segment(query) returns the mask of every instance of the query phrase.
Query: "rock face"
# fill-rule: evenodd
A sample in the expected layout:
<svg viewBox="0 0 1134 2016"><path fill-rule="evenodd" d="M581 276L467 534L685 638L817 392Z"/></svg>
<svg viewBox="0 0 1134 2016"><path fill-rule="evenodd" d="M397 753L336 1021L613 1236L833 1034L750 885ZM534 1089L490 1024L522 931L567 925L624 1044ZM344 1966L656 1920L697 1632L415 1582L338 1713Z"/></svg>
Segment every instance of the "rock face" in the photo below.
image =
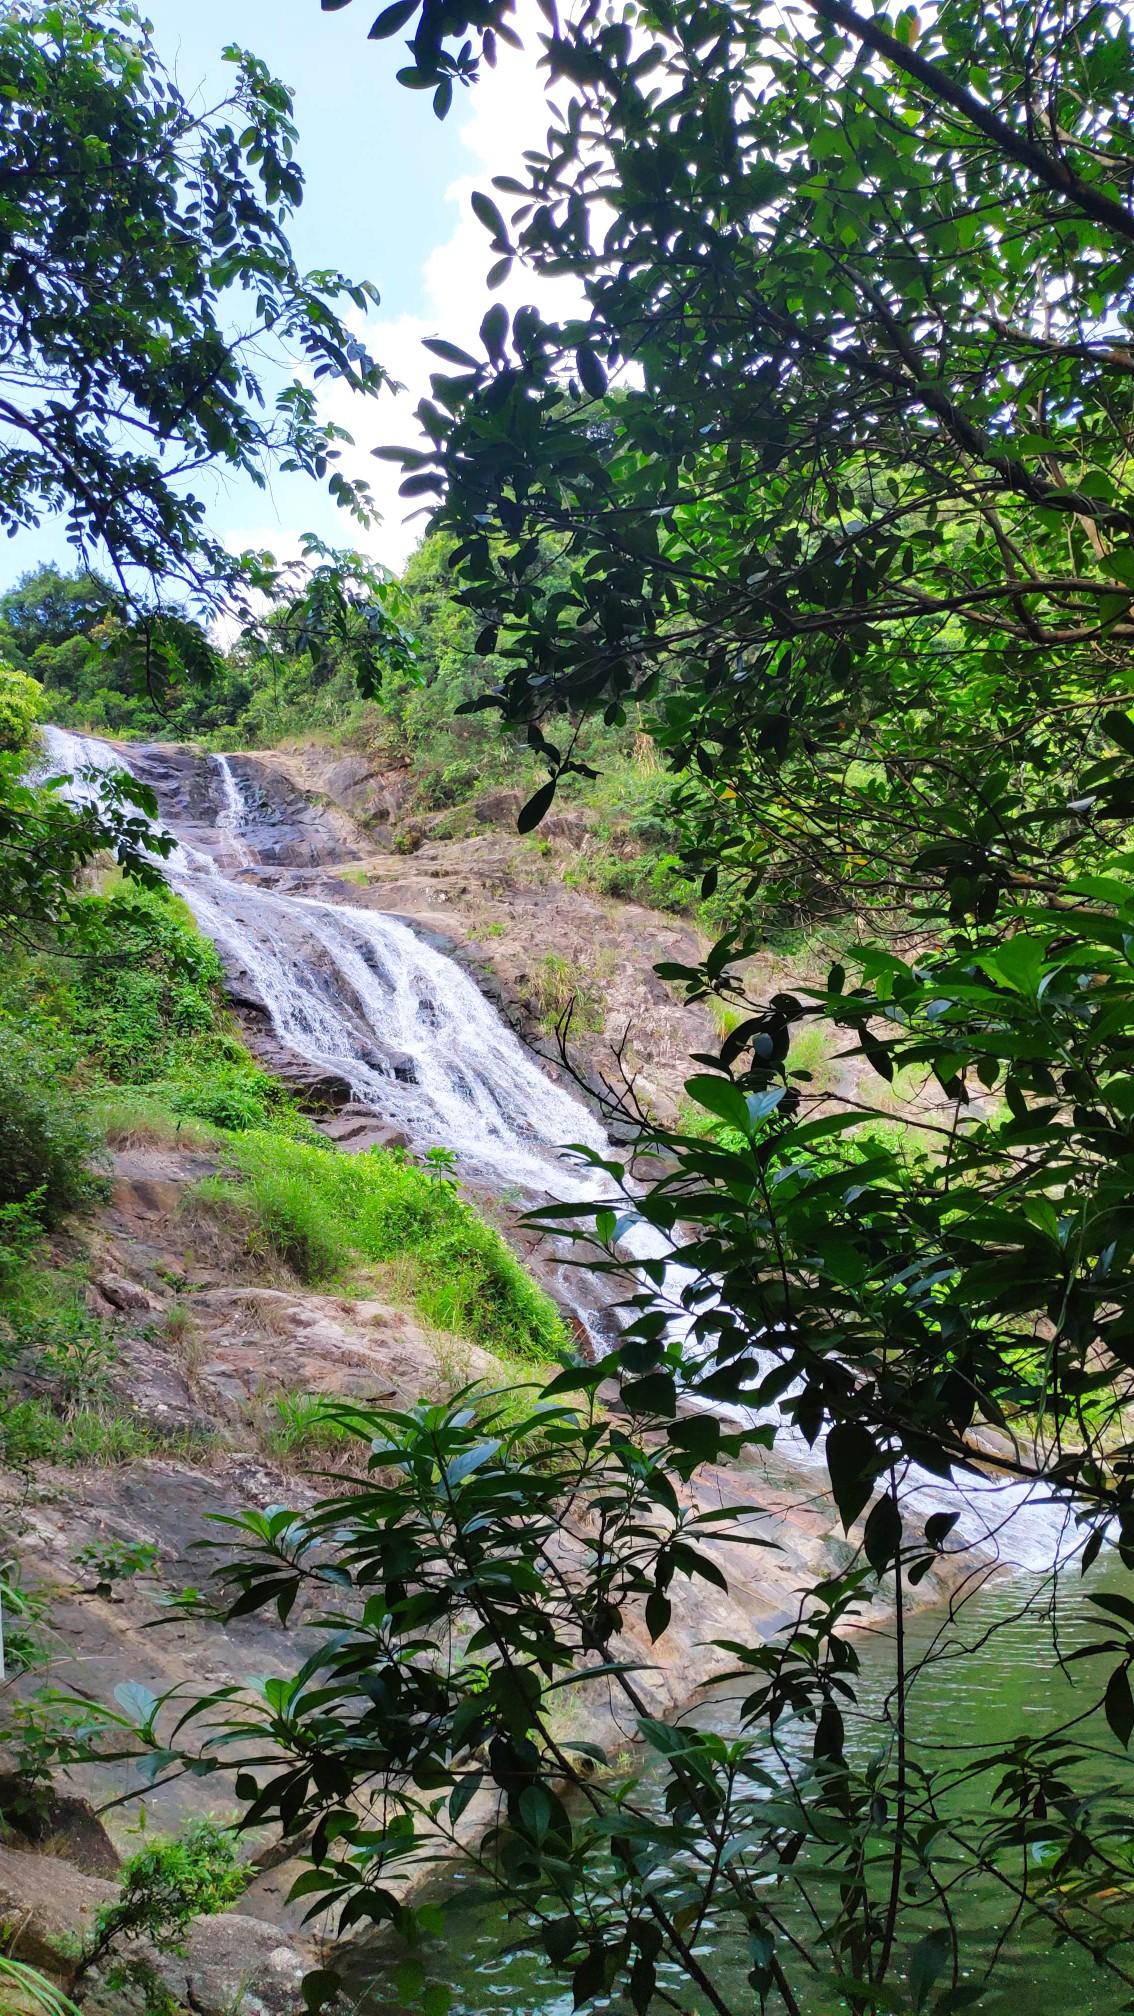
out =
<svg viewBox="0 0 1134 2016"><path fill-rule="evenodd" d="M203 759L198 751L174 744L130 745L129 764L136 776L154 790L162 818L175 828L183 842L218 861L228 874L250 866L249 853L265 868L309 868L351 860L365 850L366 842L346 809L329 799L321 805L272 760L248 754L222 759ZM232 821L229 784L236 795L240 820Z"/></svg>

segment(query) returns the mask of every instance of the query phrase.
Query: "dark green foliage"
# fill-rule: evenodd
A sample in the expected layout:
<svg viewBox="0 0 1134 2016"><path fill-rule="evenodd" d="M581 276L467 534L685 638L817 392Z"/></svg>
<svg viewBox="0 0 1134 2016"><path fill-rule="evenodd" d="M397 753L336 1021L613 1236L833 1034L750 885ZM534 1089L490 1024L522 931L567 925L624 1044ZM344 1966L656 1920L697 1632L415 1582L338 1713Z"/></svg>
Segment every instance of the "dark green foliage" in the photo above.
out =
<svg viewBox="0 0 1134 2016"><path fill-rule="evenodd" d="M191 475L218 459L262 482L276 459L321 478L350 507L366 510L366 498L337 471L333 435L318 417L310 384L294 380L268 405L263 402L247 335L286 358L300 353L316 379L332 375L358 391L375 391L384 378L339 318L340 301L363 309L369 292L332 273L304 276L293 260L283 229L302 196L289 94L256 58L234 48L231 100L207 114L191 109L160 65L144 23L127 7L60 6L11 10L0 32L0 159L10 203L0 255L0 311L8 369L0 519L11 531L61 512L80 552L108 551L123 589L132 567L155 588L168 578L190 586L208 608L249 570L208 536ZM141 603L138 634L146 650L165 650L164 616Z"/></svg>
<svg viewBox="0 0 1134 2016"><path fill-rule="evenodd" d="M29 944L45 931L62 940L74 934L79 908L75 885L81 871L107 851L140 887L155 887L160 882L156 861L169 853L172 842L151 824L158 810L150 790L121 773L100 779L101 804L73 807L61 798L57 789L37 788L25 779L26 755L0 751L0 945Z"/></svg>
<svg viewBox="0 0 1134 2016"><path fill-rule="evenodd" d="M278 1125L286 1129L303 1128L292 1102L278 1082L256 1066L238 1036L223 995L223 970L213 944L198 933L188 912L166 887L144 892L126 884L106 897L85 898L79 920L83 952L61 1006L72 1036L95 1071L118 1085L159 1086L171 1109L230 1130Z"/></svg>
<svg viewBox="0 0 1134 2016"><path fill-rule="evenodd" d="M144 1936L161 1951L178 1951L194 1918L223 1911L239 1897L249 1878L237 1860L233 1833L210 1818L193 1822L177 1837L157 1839L142 1847L122 1865L118 1899L99 1908L91 1941L79 1971L86 1973L110 1952Z"/></svg>
<svg viewBox="0 0 1134 2016"><path fill-rule="evenodd" d="M90 1166L99 1142L74 1091L60 1073L56 1056L45 1052L35 1030L25 1034L9 1023L0 1042L0 1207L24 1207L24 1216L14 1212L8 1220L9 1246L26 1244L26 1232L32 1213L42 1224L55 1225L64 1215L90 1199L96 1189Z"/></svg>
<svg viewBox="0 0 1134 2016"><path fill-rule="evenodd" d="M162 1078L185 1050L213 1038L223 1015L220 992L222 970L214 947L197 933L181 904L165 890L144 893L123 887L104 898L89 898L83 931L88 950L75 975L72 1026L78 1041L107 1076L120 1083L146 1083Z"/></svg>
<svg viewBox="0 0 1134 2016"><path fill-rule="evenodd" d="M1092 7L867 15L831 0L792 13L665 1L624 20L587 8L542 37L561 112L520 171L474 201L501 278L515 252L540 276L574 276L587 308L568 323L490 309L475 358L444 342L403 491L436 498L455 589L497 663L482 705L525 733L550 775L528 798L529 825L579 776L574 720L647 706L680 790L681 864L747 923L669 979L739 1018L686 1088L711 1125L684 1135L646 1125L632 1176L612 1158L592 1218L600 1265L625 1269L610 1183L658 1240L617 1353L573 1376L582 1391L617 1372L630 1427L551 1418L548 1470L527 1465L492 1413L383 1422L374 1453L394 1479L318 1509L315 1532L286 1512L249 1521L236 1607L289 1606L326 1532L343 1535L327 1581L373 1588L359 1643L337 1638L271 1701L280 1762L243 1780L250 1814L315 1817L310 1728L334 1673L337 1754L454 1821L484 1773L504 1808L471 1857L584 2005L624 1992L636 2010L694 1995L715 2010L965 2008L993 1987L1003 1941L977 1948L965 1892L978 1869L1001 1885L1004 1941L1022 1920L1091 1956L1116 2002L1129 1994L1129 1821L1118 1785L1132 1731L1130 1597L1104 1595L1089 1720L1016 1733L1003 1749L912 1759L918 1697L897 1633L886 1735L866 1764L850 1739L858 1662L847 1620L879 1584L903 1607L940 1555L968 1552L949 1512L921 1519L907 1495L921 1474L1026 1484L1069 1505L1069 1540L1086 1572L1112 1537L1116 1574L1134 1567L1131 1304L1134 1299L1134 883L1126 835L1134 794L1129 689L1134 492L1130 484L1131 40L1127 22ZM856 1555L846 1575L813 1583L790 1631L727 1649L745 1686L736 1740L651 1718L622 1674L662 1792L588 1784L548 1725L554 1675L608 1652L626 1600L661 1632L682 1558L657 1470L720 1457L722 1422L678 1412L680 1391L792 1423L827 1468ZM745 965L759 946L760 902L856 912L859 936L824 988L750 994ZM790 1064L793 1032L822 1015L885 1090L910 1073L931 1087L896 1144L877 1125L894 1107L823 1109ZM411 1849L407 1830L340 1835L335 1814L300 1893L419 1931L380 1881ZM752 1970L738 2000L698 1960L726 1915L742 1926ZM565 1573L564 1505L580 1502L578 1574ZM443 1628L472 1611L471 1678ZM620 1584L610 1565L635 1546L659 1549ZM359 1673L384 1680L381 1704L354 1706ZM1092 1794L1094 1744L1105 1746L1106 1803ZM258 1761L263 1720L237 1724ZM557 1463L554 1548L544 1489Z"/></svg>

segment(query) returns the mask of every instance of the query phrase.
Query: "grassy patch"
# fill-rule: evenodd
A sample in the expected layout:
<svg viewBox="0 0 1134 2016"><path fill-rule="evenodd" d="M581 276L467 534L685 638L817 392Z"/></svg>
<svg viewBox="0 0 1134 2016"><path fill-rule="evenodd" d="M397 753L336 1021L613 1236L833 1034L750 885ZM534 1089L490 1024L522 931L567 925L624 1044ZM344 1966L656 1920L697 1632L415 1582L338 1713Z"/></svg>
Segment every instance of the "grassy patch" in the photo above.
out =
<svg viewBox="0 0 1134 2016"><path fill-rule="evenodd" d="M797 1026L792 1038L787 1065L790 1074L806 1073L805 1087L811 1094L827 1094L833 1089L836 1075L830 1045L836 1034L832 1027L809 1020Z"/></svg>
<svg viewBox="0 0 1134 2016"><path fill-rule="evenodd" d="M596 953L588 971L577 960L549 950L533 970L528 982L532 998L545 1029L554 1029L568 1008L572 1008L572 1026L576 1032L598 1032L604 1027L606 1002L598 971L603 955Z"/></svg>
<svg viewBox="0 0 1134 2016"><path fill-rule="evenodd" d="M393 1149L348 1157L260 1133L247 1133L229 1143L240 1179L210 1178L195 1188L195 1202L239 1225L252 1256L285 1262L301 1280L314 1286L342 1279L361 1264L412 1263L412 1300L426 1322L490 1349L528 1360L550 1360L567 1342L565 1327L551 1299L532 1281L500 1235L459 1198L451 1184L424 1170Z"/></svg>
<svg viewBox="0 0 1134 2016"><path fill-rule="evenodd" d="M357 1443L324 1396L298 1392L284 1392L273 1397L260 1437L268 1453L282 1462L310 1462L332 1455L341 1459L346 1453L357 1454Z"/></svg>
<svg viewBox="0 0 1134 2016"><path fill-rule="evenodd" d="M88 901L84 926L88 952L66 994L64 1011L71 1036L105 1085L148 1092L177 1118L231 1131L271 1129L305 1138L312 1132L285 1088L251 1059L228 1009L223 993L223 970L214 945L199 933L187 908L169 891L149 892L121 886Z"/></svg>
<svg viewBox="0 0 1134 2016"><path fill-rule="evenodd" d="M124 1389L124 1369L115 1337L84 1305L80 1272L39 1268L29 1263L0 1301L0 1465L23 1471L40 1463L108 1467L158 1453L201 1454L212 1438L206 1431L173 1436L135 1417Z"/></svg>
<svg viewBox="0 0 1134 2016"><path fill-rule="evenodd" d="M223 1144L226 1138L218 1128L193 1116L174 1112L166 1098L151 1088L106 1086L93 1096L90 1107L91 1117L110 1146L120 1149L155 1146L171 1146L205 1151Z"/></svg>
<svg viewBox="0 0 1134 2016"><path fill-rule="evenodd" d="M639 853L623 854L613 847L600 845L595 850L582 855L565 870L563 880L567 886L593 889L602 894L637 903L651 909L682 914L692 913L696 908L696 884L681 872L677 855L647 849Z"/></svg>
<svg viewBox="0 0 1134 2016"><path fill-rule="evenodd" d="M80 1407L64 1418L44 1399L34 1397L15 1401L0 1398L0 1464L9 1469L24 1470L41 1463L69 1466L107 1468L158 1454L177 1454L199 1459L210 1445L212 1437L204 1431L170 1437L109 1406Z"/></svg>

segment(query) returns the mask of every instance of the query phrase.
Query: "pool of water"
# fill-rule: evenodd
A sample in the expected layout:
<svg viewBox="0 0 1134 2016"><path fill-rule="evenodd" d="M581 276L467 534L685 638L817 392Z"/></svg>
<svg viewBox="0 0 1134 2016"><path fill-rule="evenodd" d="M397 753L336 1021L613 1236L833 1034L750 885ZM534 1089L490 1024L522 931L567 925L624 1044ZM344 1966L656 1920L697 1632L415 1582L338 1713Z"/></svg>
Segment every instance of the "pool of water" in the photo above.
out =
<svg viewBox="0 0 1134 2016"><path fill-rule="evenodd" d="M924 1610L907 1621L910 1670L921 1661L911 1697L917 1754L930 1766L959 1745L988 1746L1022 1732L1034 1734L1070 1719L1097 1692L1108 1668L1093 1661L1062 1663L1068 1653L1098 1635L1099 1614L1084 1598L1109 1587L1130 1592L1130 1578L1114 1563L1102 1562L1082 1586L1076 1573L1057 1592L1019 1575L990 1578L952 1617L939 1610ZM526 1930L494 1905L477 1900L458 1876L437 1889L445 1910L445 1935L429 1956L431 1976L448 1981L453 1995L451 2016L485 2016L508 2009L518 2016L572 2016L571 1991L554 1978L542 1954L507 1950ZM978 2010L1000 2016L1114 2016L1134 2006L1134 1991L1100 1970L1088 1955L1069 1944L1054 1950L1048 1930L1024 1924L1016 1927ZM893 1684L894 1648L890 1631L861 1633L860 1713L848 1739L863 1757L887 1740L886 1703ZM975 1879L953 1900L973 1981L983 1973L982 1959L1006 1921L1004 1892L990 1879ZM700 1944L697 1954L733 2010L755 2012L758 2000L744 1982L748 1965L731 1933ZM1085 1731L1095 1753L1085 1773L1123 1799L1134 1799L1134 1769L1099 1717ZM835 1992L793 1976L805 2016L833 2016L847 2006ZM697 1709L697 1718L729 1734L736 1730L736 1702L722 1694ZM387 1992L384 1965L373 1983L366 2016L385 2016L400 2006ZM692 2015L705 2006L695 1993L670 1976L676 2006ZM631 2006L618 1998L599 2006L621 2013ZM801 1753L811 1740L801 1732ZM806 1932L801 1916L792 1929Z"/></svg>

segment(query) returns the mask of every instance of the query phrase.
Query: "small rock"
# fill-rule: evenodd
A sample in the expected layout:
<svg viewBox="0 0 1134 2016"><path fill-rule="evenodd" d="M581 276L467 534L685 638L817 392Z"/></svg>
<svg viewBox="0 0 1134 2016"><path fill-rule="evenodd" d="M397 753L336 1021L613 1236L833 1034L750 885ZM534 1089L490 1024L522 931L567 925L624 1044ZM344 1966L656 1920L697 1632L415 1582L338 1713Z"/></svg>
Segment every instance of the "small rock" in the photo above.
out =
<svg viewBox="0 0 1134 2016"><path fill-rule="evenodd" d="M105 1274L93 1278L92 1286L105 1301L120 1313L133 1314L157 1311L162 1307L160 1300L148 1292L145 1288L123 1276L111 1274Z"/></svg>

